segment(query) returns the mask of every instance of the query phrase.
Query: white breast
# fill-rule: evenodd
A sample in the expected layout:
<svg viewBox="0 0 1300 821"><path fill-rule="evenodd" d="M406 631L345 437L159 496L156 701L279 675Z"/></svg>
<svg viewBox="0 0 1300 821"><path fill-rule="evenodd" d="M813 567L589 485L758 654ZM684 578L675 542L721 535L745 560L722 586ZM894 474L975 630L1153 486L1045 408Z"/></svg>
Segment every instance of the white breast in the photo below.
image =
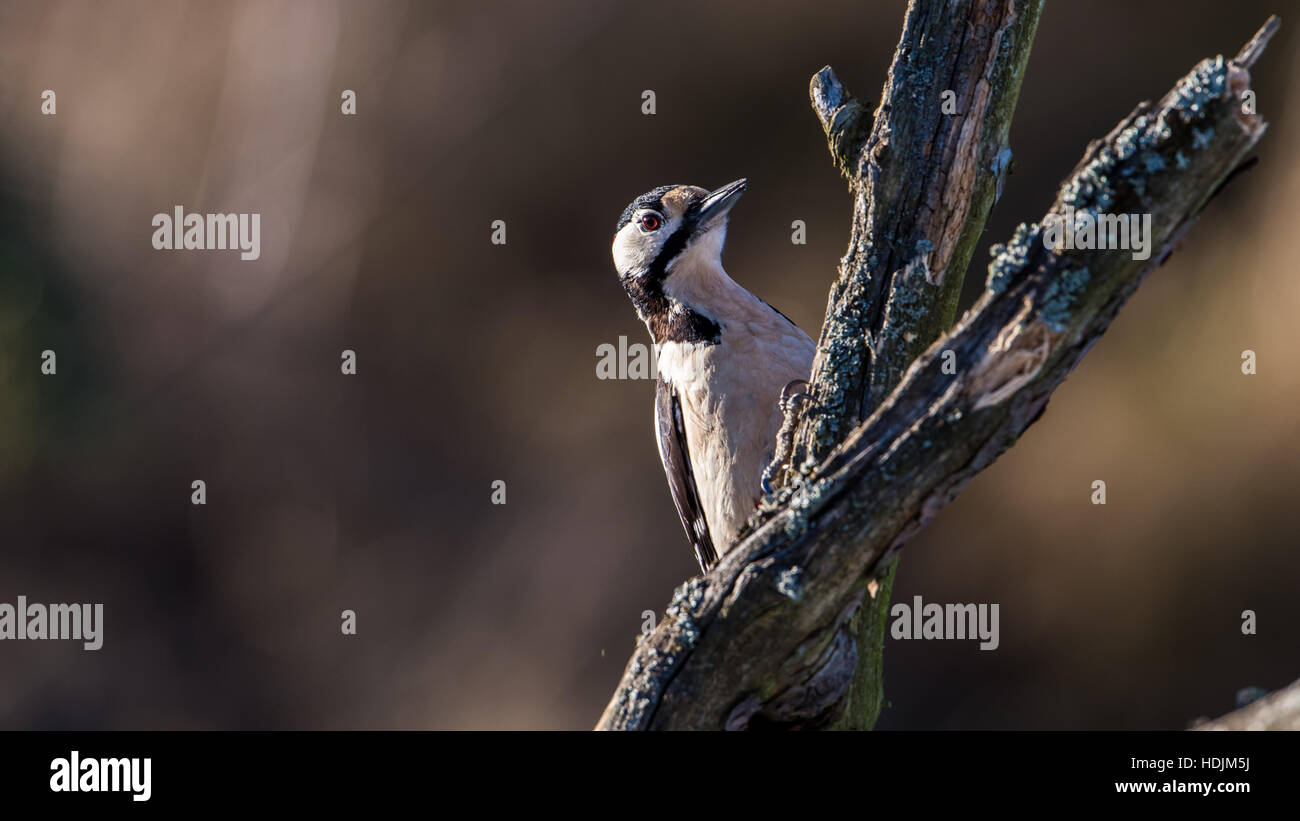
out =
<svg viewBox="0 0 1300 821"><path fill-rule="evenodd" d="M710 277L678 277L677 272L669 279L667 293L709 316L721 326L720 342L712 344L667 343L661 346L658 361L661 375L679 392L693 471L713 540L720 556L731 547L736 534L761 498L760 479L772 456L776 435L782 420L778 402L782 390L789 382L809 377L815 346L810 338L786 319L716 269Z"/></svg>

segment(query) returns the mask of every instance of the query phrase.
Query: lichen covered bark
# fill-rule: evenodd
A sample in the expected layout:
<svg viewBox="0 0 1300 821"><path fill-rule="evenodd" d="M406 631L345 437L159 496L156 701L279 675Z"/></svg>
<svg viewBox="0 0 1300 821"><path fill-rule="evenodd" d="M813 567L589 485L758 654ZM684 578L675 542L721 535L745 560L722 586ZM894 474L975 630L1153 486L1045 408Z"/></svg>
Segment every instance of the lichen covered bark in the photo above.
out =
<svg viewBox="0 0 1300 821"><path fill-rule="evenodd" d="M864 107L850 96L829 67L814 76L810 90L813 107L825 130L833 161L849 179L856 200L851 240L830 298L809 390L815 411L799 423L784 485L809 472L892 392L910 363L952 325L967 265L1010 165L1009 129L1041 9L1041 1L911 5L874 123L868 132ZM859 670L854 679L852 704L835 727L862 730L874 726L883 698L883 637L890 599L881 593L858 614ZM877 582L886 592L892 588L897 562L889 562L878 574Z"/></svg>
<svg viewBox="0 0 1300 821"><path fill-rule="evenodd" d="M866 108L851 97L828 67L814 76L810 91L814 108L826 132L833 160L848 177L855 206L850 241L829 298L810 388L817 412L806 416L798 431L798 449L791 471L807 473L882 401L917 355L951 326L965 269L1010 163L1009 128L1041 8L1041 0L1000 0L996 2L912 3L877 112L867 131Z"/></svg>
<svg viewBox="0 0 1300 821"><path fill-rule="evenodd" d="M1019 228L1011 242L994 248L985 292L959 324L920 354L886 398L834 449L766 506L751 531L707 576L679 589L672 611L639 645L598 726L607 729L741 729L758 726L843 727L849 709L873 710L870 693L855 691L860 660L871 658L872 648L861 640L868 582L927 521L1039 418L1052 392L1096 341L1148 271L1164 259L1209 199L1261 137L1265 123L1243 103L1251 66L1276 26L1272 20L1234 60L1204 60L1156 105L1142 104L1103 139L1093 143L1060 191L1048 217L1067 211L1150 214L1152 255L1136 260L1130 249L1048 248L1042 240L1044 220ZM942 368L943 351L953 350L960 365L955 375Z"/></svg>

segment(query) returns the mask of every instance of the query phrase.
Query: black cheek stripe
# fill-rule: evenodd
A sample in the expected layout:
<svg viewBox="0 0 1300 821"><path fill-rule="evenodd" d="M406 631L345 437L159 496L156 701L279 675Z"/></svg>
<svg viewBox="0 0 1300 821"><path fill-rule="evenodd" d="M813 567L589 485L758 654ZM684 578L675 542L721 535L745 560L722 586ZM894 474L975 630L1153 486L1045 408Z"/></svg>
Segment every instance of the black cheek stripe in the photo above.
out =
<svg viewBox="0 0 1300 821"><path fill-rule="evenodd" d="M676 257L682 253L695 229L698 210L698 203L692 203L683 214L682 221L679 226L663 245L659 253L648 268L647 275L658 280L663 280L666 276L667 268Z"/></svg>

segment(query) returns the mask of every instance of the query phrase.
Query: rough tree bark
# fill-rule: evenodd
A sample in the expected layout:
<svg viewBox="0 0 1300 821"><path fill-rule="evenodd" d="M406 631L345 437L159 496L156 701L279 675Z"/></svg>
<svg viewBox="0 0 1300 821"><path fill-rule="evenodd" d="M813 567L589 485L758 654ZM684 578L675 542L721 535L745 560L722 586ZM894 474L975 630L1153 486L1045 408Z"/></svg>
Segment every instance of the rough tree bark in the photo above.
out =
<svg viewBox="0 0 1300 821"><path fill-rule="evenodd" d="M905 368L952 325L967 266L1010 164L1009 129L1042 6L1041 0L1008 2L912 3L875 118L845 91L830 66L814 75L809 92L836 164L848 179L854 199L853 229L830 296L808 392L819 412L791 419L793 453L779 452L776 487L806 475L895 388ZM883 704L883 640L896 566L893 558L878 567L866 606L858 608L852 629L859 653L855 675L836 728L871 729Z"/></svg>
<svg viewBox="0 0 1300 821"><path fill-rule="evenodd" d="M962 276L1009 161L1006 136L1042 0L989 0L940 4L913 0L875 122L867 127L865 107L848 96L828 68L814 76L811 91L835 161L849 178L855 202L852 237L831 294L806 402L791 403L786 428L794 447L781 450L776 492L765 500L745 536L709 574L681 585L658 628L640 641L597 729L870 728L880 708L880 646L893 558L904 543L1039 417L1053 391L1101 334L1150 269L1158 265L1265 131L1254 110L1248 73L1277 26L1272 18L1233 60L1203 60L1154 106L1143 102L1102 140L1092 142L1047 214L1150 214L1150 259L1135 260L1131 250L1046 247L1044 221L1020 226L1009 243L994 247L984 294L955 327L951 325Z"/></svg>
<svg viewBox="0 0 1300 821"><path fill-rule="evenodd" d="M1228 730L1279 730L1300 731L1300 680L1283 689L1267 695L1252 703L1218 719L1199 723L1192 729L1205 731Z"/></svg>

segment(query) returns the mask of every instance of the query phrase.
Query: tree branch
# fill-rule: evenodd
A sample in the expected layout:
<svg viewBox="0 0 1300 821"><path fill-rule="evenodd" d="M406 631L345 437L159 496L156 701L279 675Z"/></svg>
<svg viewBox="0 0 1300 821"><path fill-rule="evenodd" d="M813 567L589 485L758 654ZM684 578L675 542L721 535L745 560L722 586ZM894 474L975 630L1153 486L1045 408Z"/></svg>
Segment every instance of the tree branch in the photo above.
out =
<svg viewBox="0 0 1300 821"><path fill-rule="evenodd" d="M897 385L906 366L952 325L966 267L1010 165L1009 127L1041 11L1041 0L1002 0L998 2L912 3L883 93L879 114L867 135L860 109L827 66L812 79L811 96L834 159L855 192L855 213L849 245L831 293L809 389L810 401L789 407L779 448L789 441L793 447L777 453L774 485L779 488L807 474ZM896 562L879 567L871 605L858 611L852 632L862 652L839 729L870 729L883 703L883 638Z"/></svg>
<svg viewBox="0 0 1300 821"><path fill-rule="evenodd" d="M1010 160L1008 130L1042 6L1041 0L935 3L913 1L908 8L903 31L874 122L866 123L865 108L851 97L828 66L813 77L810 94L837 165L849 178L854 200L853 229L829 301L808 391L819 413L806 415L799 426L792 469L809 472L863 420L895 386L907 365L952 324L965 270Z"/></svg>
<svg viewBox="0 0 1300 821"><path fill-rule="evenodd" d="M1300 730L1300 681L1296 681L1287 687L1258 699L1250 704L1220 718L1198 724L1191 729L1208 731L1225 730Z"/></svg>
<svg viewBox="0 0 1300 821"><path fill-rule="evenodd" d="M1243 102L1251 66L1277 26L1274 18L1234 60L1204 60L1155 106L1144 102L1103 139L1092 143L1061 189L1049 214L1149 214L1151 257L1137 260L1131 250L1047 248L1043 223L1020 226L1010 244L994 247L986 291L958 325L919 355L890 394L851 434L760 512L759 523L709 574L681 586L658 629L640 641L598 729L800 727L832 726L843 715L859 652L852 625L873 573L1041 414L1052 392L1102 333L1147 272L1165 258L1218 186L1258 141L1266 126ZM858 330L832 334L823 370L840 390L817 398L838 420L816 446L825 447L838 438L834 428L856 419L872 385L838 376L839 370L864 372L847 354L866 351L860 333L874 316L862 306L879 305L884 285L842 268L839 286L860 289L856 298L832 294L832 309L843 299L857 317L828 316L827 322ZM911 274L947 269L932 264L939 246L907 256L895 241L877 251L908 262L929 256L925 269L913 264ZM929 165L934 158L907 142L913 161ZM943 373L944 351L955 354L957 373ZM856 199L869 214L874 195L859 191ZM908 14L908 31L919 25L915 3Z"/></svg>

